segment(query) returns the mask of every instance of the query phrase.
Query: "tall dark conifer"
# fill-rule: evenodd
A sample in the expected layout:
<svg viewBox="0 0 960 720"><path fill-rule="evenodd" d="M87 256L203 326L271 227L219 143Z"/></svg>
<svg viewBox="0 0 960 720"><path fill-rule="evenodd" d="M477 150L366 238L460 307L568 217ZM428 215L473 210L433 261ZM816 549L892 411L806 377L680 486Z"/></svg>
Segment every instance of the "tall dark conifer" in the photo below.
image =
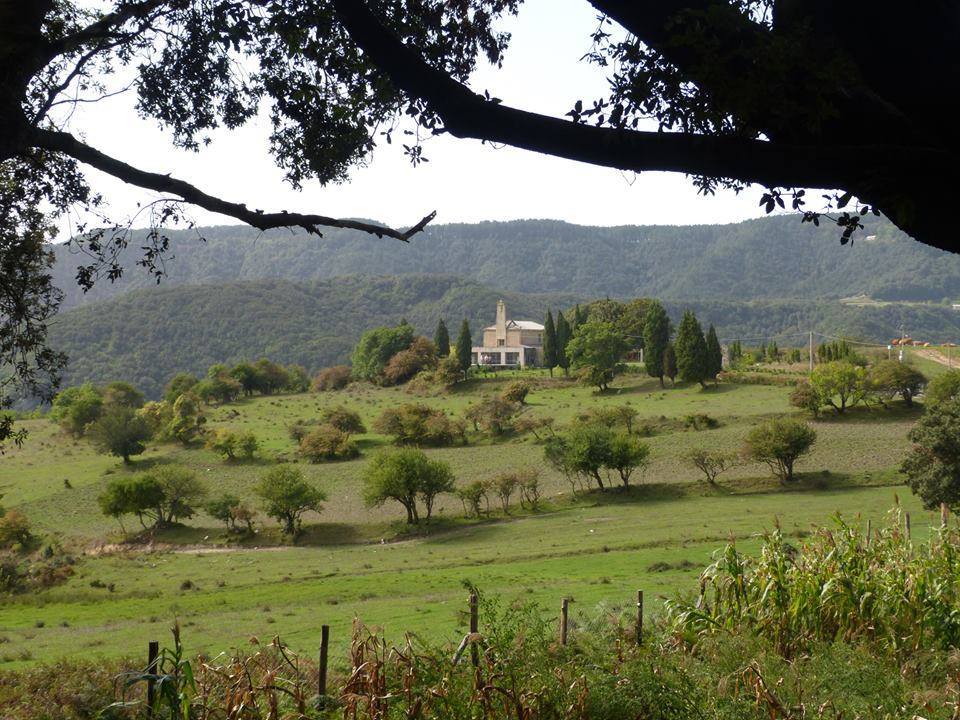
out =
<svg viewBox="0 0 960 720"><path fill-rule="evenodd" d="M465 377L472 363L472 338L468 320L465 318L462 323L456 346L456 356L459 362L460 367Z"/></svg>
<svg viewBox="0 0 960 720"><path fill-rule="evenodd" d="M556 328L556 364L564 370L564 375L568 374L569 364L569 360L566 349L572 335L570 326L562 312L558 310Z"/></svg>
<svg viewBox="0 0 960 720"><path fill-rule="evenodd" d="M548 309L545 319L544 325L543 348L543 366L549 369L552 378L553 373L553 368L557 366L557 336L556 329L551 311Z"/></svg>
<svg viewBox="0 0 960 720"><path fill-rule="evenodd" d="M675 346L677 361L678 375L683 382L698 382L705 388L705 380L708 374L708 365L707 346L701 326L693 312L688 310L684 314L678 329Z"/></svg>
<svg viewBox="0 0 960 720"><path fill-rule="evenodd" d="M645 319L643 333L644 359L648 375L658 378L662 388L664 373L663 360L665 351L670 339L670 320L662 304L654 299L649 305Z"/></svg>
<svg viewBox="0 0 960 720"><path fill-rule="evenodd" d="M715 381L723 366L723 353L714 327L711 323L706 336L707 362L707 377Z"/></svg>
<svg viewBox="0 0 960 720"><path fill-rule="evenodd" d="M448 330L442 317L438 323L434 339L434 343L436 347L438 356L442 359L450 355L450 340Z"/></svg>

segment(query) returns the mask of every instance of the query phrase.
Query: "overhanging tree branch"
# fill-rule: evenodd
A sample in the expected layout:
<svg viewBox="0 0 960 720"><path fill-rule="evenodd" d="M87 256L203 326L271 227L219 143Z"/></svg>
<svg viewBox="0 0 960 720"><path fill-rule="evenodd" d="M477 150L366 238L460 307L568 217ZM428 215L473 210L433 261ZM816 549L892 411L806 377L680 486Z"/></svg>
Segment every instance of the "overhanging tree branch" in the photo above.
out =
<svg viewBox="0 0 960 720"><path fill-rule="evenodd" d="M333 0L339 17L353 39L389 79L402 90L429 103L443 120L445 130L456 136L491 141L565 158L628 171L669 171L713 177L729 177L770 187L826 187L855 188L867 181L873 171L897 161L920 172L943 162L943 153L924 148L853 146L796 145L730 137L599 128L513 108L482 97L427 62L388 30L361 0ZM859 158L855 169L847 171L852 157Z"/></svg>
<svg viewBox="0 0 960 720"><path fill-rule="evenodd" d="M162 174L143 171L83 143L68 132L38 129L33 132L32 140L35 147L62 153L132 185L159 192L175 194L187 202L213 212L233 217L261 230L283 227L299 227L321 236L320 227L352 229L382 237L390 237L406 242L414 235L422 231L435 216L435 211L428 214L412 227L404 231L381 225L349 219L342 219L319 215L286 212L270 213L250 209L244 204L229 202L205 193L190 183Z"/></svg>

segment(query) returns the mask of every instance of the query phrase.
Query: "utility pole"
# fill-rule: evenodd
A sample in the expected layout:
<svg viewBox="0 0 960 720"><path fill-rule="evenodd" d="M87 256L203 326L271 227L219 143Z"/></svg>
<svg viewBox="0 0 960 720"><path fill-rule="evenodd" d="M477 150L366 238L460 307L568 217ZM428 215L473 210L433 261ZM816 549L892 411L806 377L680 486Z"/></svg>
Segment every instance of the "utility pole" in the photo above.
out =
<svg viewBox="0 0 960 720"><path fill-rule="evenodd" d="M898 359L901 364L904 360L904 341L906 337L905 332L905 327L902 323L900 327L901 334L899 346L899 350Z"/></svg>
<svg viewBox="0 0 960 720"><path fill-rule="evenodd" d="M809 346L808 350L809 354L809 370L812 374L814 363L814 354L813 337L813 333L811 330L809 333Z"/></svg>

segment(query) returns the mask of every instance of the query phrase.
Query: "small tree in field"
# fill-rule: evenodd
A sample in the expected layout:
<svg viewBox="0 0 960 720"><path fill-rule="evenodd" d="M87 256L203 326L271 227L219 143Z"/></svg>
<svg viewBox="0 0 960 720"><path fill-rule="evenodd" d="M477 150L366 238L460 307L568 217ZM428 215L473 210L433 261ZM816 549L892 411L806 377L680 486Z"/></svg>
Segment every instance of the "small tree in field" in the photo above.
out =
<svg viewBox="0 0 960 720"><path fill-rule="evenodd" d="M462 487L458 488L454 491L457 498L461 500L464 510L466 516L480 518L483 511L482 504L488 504L488 499L487 495L488 487L486 483L480 480L476 480Z"/></svg>
<svg viewBox="0 0 960 720"><path fill-rule="evenodd" d="M647 465L650 452L649 446L627 432L621 432L614 435L609 445L607 458L605 464L619 475L623 487L628 487L630 479L635 471L644 469Z"/></svg>
<svg viewBox="0 0 960 720"><path fill-rule="evenodd" d="M926 377L922 373L906 363L901 363L895 360L883 360L874 365L869 374L869 382L873 389L890 397L900 395L907 407L912 407L914 397L921 392L927 381Z"/></svg>
<svg viewBox="0 0 960 720"><path fill-rule="evenodd" d="M809 451L816 439L816 433L808 424L788 418L777 418L764 423L752 429L746 437L746 453L750 458L768 465L778 479L785 484L794 480L794 466L797 460Z"/></svg>
<svg viewBox="0 0 960 720"><path fill-rule="evenodd" d="M252 433L235 431L227 429L219 429L212 436L208 438L206 447L217 453L229 461L233 461L239 458L250 460L258 450L259 444L256 438Z"/></svg>
<svg viewBox="0 0 960 720"><path fill-rule="evenodd" d="M960 398L954 398L938 404L927 410L910 432L908 437L914 443L914 447L902 464L901 471L905 473L912 491L920 497L926 509L933 509L944 503L955 513L960 511Z"/></svg>
<svg viewBox="0 0 960 720"><path fill-rule="evenodd" d="M865 398L868 387L867 377L864 369L844 360L838 360L819 365L811 372L810 383L824 403L833 407L838 414L843 414L847 408L856 405Z"/></svg>
<svg viewBox="0 0 960 720"><path fill-rule="evenodd" d="M327 498L324 492L306 482L300 469L290 465L280 465L267 471L254 491L263 500L263 510L265 514L281 523L283 533L287 535L297 535L301 530L303 514L307 512L321 513L322 503Z"/></svg>
<svg viewBox="0 0 960 720"><path fill-rule="evenodd" d="M87 427L86 434L98 451L120 457L126 465L131 463L131 456L142 454L151 435L150 427L144 418L138 415L132 407L119 404L108 404L104 409L99 418Z"/></svg>
<svg viewBox="0 0 960 720"><path fill-rule="evenodd" d="M491 481L490 485L500 499L502 509L505 513L509 513L510 499L519 486L519 480L515 472L505 472L498 475Z"/></svg>
<svg viewBox="0 0 960 720"><path fill-rule="evenodd" d="M597 386L601 392L606 391L615 374L628 347L626 340L611 322L588 321L577 328L574 336L566 349L572 367L584 370L584 376L590 384Z"/></svg>
<svg viewBox="0 0 960 720"><path fill-rule="evenodd" d="M406 512L408 525L418 523L420 519L417 500L422 499L429 520L434 502L438 494L454 491L453 475L448 465L440 461L430 460L422 451L408 448L380 453L373 458L365 470L363 481L363 498L368 507L380 507L388 500L393 500L401 504Z"/></svg>
<svg viewBox="0 0 960 720"><path fill-rule="evenodd" d="M687 458L691 465L704 474L709 485L716 486L719 475L733 467L736 463L736 455L719 451L714 451L698 448L688 453Z"/></svg>
<svg viewBox="0 0 960 720"><path fill-rule="evenodd" d="M210 500L204 507L205 512L213 518L223 523L229 531L234 531L237 529L235 519L233 513L233 509L241 504L241 500L237 496L227 493Z"/></svg>

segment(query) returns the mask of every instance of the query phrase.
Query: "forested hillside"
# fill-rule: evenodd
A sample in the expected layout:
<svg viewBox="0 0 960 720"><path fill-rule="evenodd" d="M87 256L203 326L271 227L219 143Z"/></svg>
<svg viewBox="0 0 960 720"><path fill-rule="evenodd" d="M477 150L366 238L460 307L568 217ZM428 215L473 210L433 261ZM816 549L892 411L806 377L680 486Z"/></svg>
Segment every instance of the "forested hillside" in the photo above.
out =
<svg viewBox="0 0 960 720"><path fill-rule="evenodd" d="M939 301L960 296L960 257L913 242L882 219L874 219L853 246L840 246L836 228L801 224L796 214L726 225L589 227L548 220L534 220L432 226L407 244L348 231L329 230L323 239L299 231L279 230L263 233L244 226L223 226L171 233L172 245L164 286L278 278L302 281L356 274L391 275L410 273L455 274L490 286L518 292L565 292L585 297L648 296L681 300L742 300L765 299L819 300L864 294L884 300ZM58 284L67 292L65 308L154 283L149 276L134 265L141 242L134 236L124 261L128 268L118 283L101 282L85 297L73 281L81 257L58 245L56 271Z"/></svg>
<svg viewBox="0 0 960 720"><path fill-rule="evenodd" d="M444 316L455 333L465 315L476 333L482 325L493 322L497 298L504 298L512 317L541 318L548 307L568 306L579 299L567 294L540 295L500 292L454 276L412 276L371 278L356 276L306 282L267 280L200 286L156 288L136 291L59 314L51 329L51 345L68 353L70 359L65 385L86 381L127 380L154 398L168 379L178 371L201 373L214 362L234 362L266 356L281 363L298 363L313 371L328 365L345 362L362 332L372 327L394 324L405 318L420 332L432 338L438 319Z"/></svg>
<svg viewBox="0 0 960 720"><path fill-rule="evenodd" d="M184 287L165 286L137 291L62 313L56 320L51 335L53 346L69 353L70 361L66 382L129 380L154 398L166 380L177 371L203 372L212 362L234 362L266 356L279 362L302 364L311 371L346 360L363 330L408 319L419 331L431 337L439 317L445 317L455 333L464 315L470 320L476 339L481 326L492 322L497 298L504 297L511 317L541 319L547 307L564 308L591 298L569 294L531 294L503 292L454 276L411 275L373 278L358 276L303 282L267 280ZM675 323L685 308L692 308L705 324L713 323L723 338L773 338L810 330L881 342L898 334L901 322L914 337L935 341L960 338L960 314L947 307L897 304L867 307L848 306L835 301L667 302L666 306Z"/></svg>

